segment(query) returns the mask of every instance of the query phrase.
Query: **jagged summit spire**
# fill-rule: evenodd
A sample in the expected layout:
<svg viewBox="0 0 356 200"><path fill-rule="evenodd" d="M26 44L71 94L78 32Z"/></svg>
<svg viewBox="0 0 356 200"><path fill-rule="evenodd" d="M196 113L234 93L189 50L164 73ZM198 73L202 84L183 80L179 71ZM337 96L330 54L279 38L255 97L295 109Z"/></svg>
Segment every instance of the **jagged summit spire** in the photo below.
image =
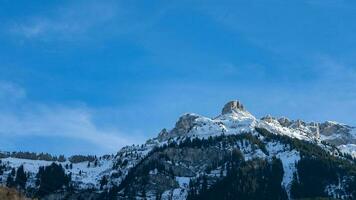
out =
<svg viewBox="0 0 356 200"><path fill-rule="evenodd" d="M244 110L244 106L243 105L240 101L236 100L232 100L234 101L231 101L226 104L225 105L222 110L222 115L230 113L233 113L233 111L237 111L241 110L240 111Z"/></svg>

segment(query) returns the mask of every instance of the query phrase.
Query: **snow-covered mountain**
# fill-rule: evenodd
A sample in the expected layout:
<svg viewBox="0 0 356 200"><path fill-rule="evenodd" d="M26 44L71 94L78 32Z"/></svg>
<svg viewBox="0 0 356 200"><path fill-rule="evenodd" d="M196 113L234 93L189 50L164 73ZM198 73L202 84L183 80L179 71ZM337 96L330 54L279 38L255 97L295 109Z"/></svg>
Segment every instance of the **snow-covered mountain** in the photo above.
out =
<svg viewBox="0 0 356 200"><path fill-rule="evenodd" d="M180 136L185 136L205 138L222 134L237 134L245 132L252 132L256 127L265 128L276 134L285 135L290 137L308 141L323 141L335 146L342 151L351 155L356 156L355 146L356 142L356 128L348 125L332 121L327 121L322 123L316 122L305 122L301 120L291 120L284 117L280 118L276 118L269 115L260 119L256 119L252 114L247 111L239 101L231 101L226 104L223 109L221 114L215 118L211 119L210 118L191 113L181 116L173 129L169 132L165 129L162 130L157 139L161 141Z"/></svg>
<svg viewBox="0 0 356 200"><path fill-rule="evenodd" d="M298 180L298 176L303 177L299 172L299 164L307 157L320 157L312 153L322 151L339 162L346 162L345 167L349 162L354 164L353 158L356 158L356 128L347 125L330 121L322 123L293 120L268 116L258 119L248 112L239 101L231 101L224 106L220 115L214 118L205 117L197 114L189 113L180 117L172 129L163 129L156 138L149 139L145 144L128 146L121 149L116 155L98 157L93 160L74 163L68 160L55 162L62 165L66 174L71 174L70 191L64 188L49 192L40 197L44 199L66 198L71 199L82 198L107 199L112 197L122 199L128 198L145 199L197 199L202 198L203 192L216 189L226 177L230 176L232 155L237 150L245 163L253 163L257 160L265 160L269 163L276 159L281 161L282 175L279 184L285 193L285 198L292 199L297 187L293 181ZM2 184L6 185L12 169L18 169L21 165L29 176L24 189L29 196L36 196L36 190L41 187L38 173L40 166L50 166L54 161L35 160L12 157L6 154L2 154L0 174ZM356 168L348 169L337 177L338 182L328 181L323 189L324 194L338 198L353 198L356 188L350 190L349 186L356 181L353 176ZM207 179L206 189L199 189L199 184L203 184ZM313 149L313 152L309 152L305 149ZM193 195L192 191L197 191Z"/></svg>

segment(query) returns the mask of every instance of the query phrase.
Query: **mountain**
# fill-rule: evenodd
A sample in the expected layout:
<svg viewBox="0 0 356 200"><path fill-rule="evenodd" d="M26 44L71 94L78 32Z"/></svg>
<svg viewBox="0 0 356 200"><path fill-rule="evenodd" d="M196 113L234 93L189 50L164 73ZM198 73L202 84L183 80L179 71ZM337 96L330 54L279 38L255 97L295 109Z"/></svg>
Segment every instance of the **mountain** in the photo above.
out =
<svg viewBox="0 0 356 200"><path fill-rule="evenodd" d="M356 199L356 128L340 123L329 121L323 123L309 122L268 116L258 119L248 112L240 101L231 101L224 106L219 116L211 118L191 113L182 115L172 129L163 129L156 138L149 139L145 144L128 146L121 149L115 155L95 156L54 157L46 154L39 155L25 152L0 152L0 181L3 185L21 190L28 196L43 199L292 199L317 198Z"/></svg>

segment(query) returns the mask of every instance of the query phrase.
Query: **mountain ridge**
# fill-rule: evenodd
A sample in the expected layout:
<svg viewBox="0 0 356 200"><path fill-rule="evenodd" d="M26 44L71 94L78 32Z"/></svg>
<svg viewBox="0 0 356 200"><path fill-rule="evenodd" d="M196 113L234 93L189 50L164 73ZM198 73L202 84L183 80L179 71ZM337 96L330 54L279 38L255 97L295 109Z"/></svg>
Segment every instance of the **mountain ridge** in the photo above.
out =
<svg viewBox="0 0 356 200"><path fill-rule="evenodd" d="M164 129L154 138L147 140L146 144L127 146L123 148L114 156L108 156L98 157L89 161L74 163L68 160L62 162L56 161L46 161L22 159L10 157L2 158L2 184L6 185L12 169L18 169L22 166L29 175L24 189L30 196L39 194L31 194L27 188L40 191L41 183L38 187L38 172L41 166L50 166L54 162L63 166L64 174L70 174L71 180L69 185L63 185L55 190L45 194L50 196L60 192L69 194L68 187L75 191L72 195L73 199L81 195L90 195L83 191L91 190L96 191L98 199L105 198L101 195L115 194L117 198L127 198L132 195L139 199L144 195L153 199L174 199L199 198L189 193L194 190L188 186L201 178L202 173L209 177L212 187L227 176L226 165L230 162L224 157L229 156L231 152L238 151L243 158L237 158L247 163L254 162L255 159L271 161L275 158L280 160L283 173L280 181L281 189L286 191L286 198L292 199L292 183L298 170L297 163L303 161L305 152L300 146L327 152L319 155L328 155L342 160L355 158L355 128L339 123L332 122L318 123L307 123L300 120L290 120L286 118L275 118L268 116L258 119L246 110L240 101L230 101L223 108L221 114L214 118L210 118L191 113L183 114L171 130ZM324 190L328 190L329 195L338 195L344 198L349 198L351 194L346 194L347 188L345 184L341 190L330 184ZM207 168L220 171L220 175L214 174L206 173ZM143 176L155 184L145 183ZM297 141L307 142L301 145ZM129 188L135 188L139 191L133 191ZM287 144L284 137L289 138ZM206 152L200 150L205 148Z"/></svg>

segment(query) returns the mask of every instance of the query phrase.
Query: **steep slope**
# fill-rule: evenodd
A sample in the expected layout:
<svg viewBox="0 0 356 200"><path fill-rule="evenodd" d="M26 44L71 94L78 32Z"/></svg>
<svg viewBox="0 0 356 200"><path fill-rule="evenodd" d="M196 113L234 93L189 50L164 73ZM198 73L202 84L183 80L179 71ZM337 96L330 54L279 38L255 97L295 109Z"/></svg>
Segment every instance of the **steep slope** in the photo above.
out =
<svg viewBox="0 0 356 200"><path fill-rule="evenodd" d="M340 123L332 121L327 121L322 123L310 122L306 122L299 120L290 120L286 118L281 118L277 119L270 116L267 116L260 119L270 126L272 132L274 132L305 140L311 140L322 141L337 147L342 153L348 154L356 158L356 128Z"/></svg>
<svg viewBox="0 0 356 200"><path fill-rule="evenodd" d="M58 187L42 196L37 192L44 184L38 173L40 166L50 166L53 161L33 160L3 156L0 169L1 182L5 185L10 177L17 178L14 170L22 166L28 175L25 188L29 196L38 196L42 198L76 199L81 198L106 199L123 199L128 198L145 199L207 199L206 195L214 197L210 194L222 193L234 196L238 195L247 199L260 199L268 193L275 193L274 199L286 199L312 197L331 197L349 199L354 197L356 190L355 181L356 172L355 161L351 158L356 155L355 146L355 128L335 122L315 123L307 123L300 120L279 119L268 116L258 120L237 101L231 101L224 106L220 115L214 118L210 118L191 113L182 115L171 130L163 129L156 138L150 139L144 144L124 147L114 156L104 156L93 159L75 162L67 160L56 160L55 163L63 165L64 173L70 175L71 179L69 183L61 183ZM314 165L329 172L309 180L312 174L308 174ZM314 188L314 192L304 186L308 183L315 183L308 188ZM235 193L230 192L227 188L234 189ZM267 177L261 180L256 176ZM225 199L232 199L227 195ZM247 183L254 186L250 188Z"/></svg>

